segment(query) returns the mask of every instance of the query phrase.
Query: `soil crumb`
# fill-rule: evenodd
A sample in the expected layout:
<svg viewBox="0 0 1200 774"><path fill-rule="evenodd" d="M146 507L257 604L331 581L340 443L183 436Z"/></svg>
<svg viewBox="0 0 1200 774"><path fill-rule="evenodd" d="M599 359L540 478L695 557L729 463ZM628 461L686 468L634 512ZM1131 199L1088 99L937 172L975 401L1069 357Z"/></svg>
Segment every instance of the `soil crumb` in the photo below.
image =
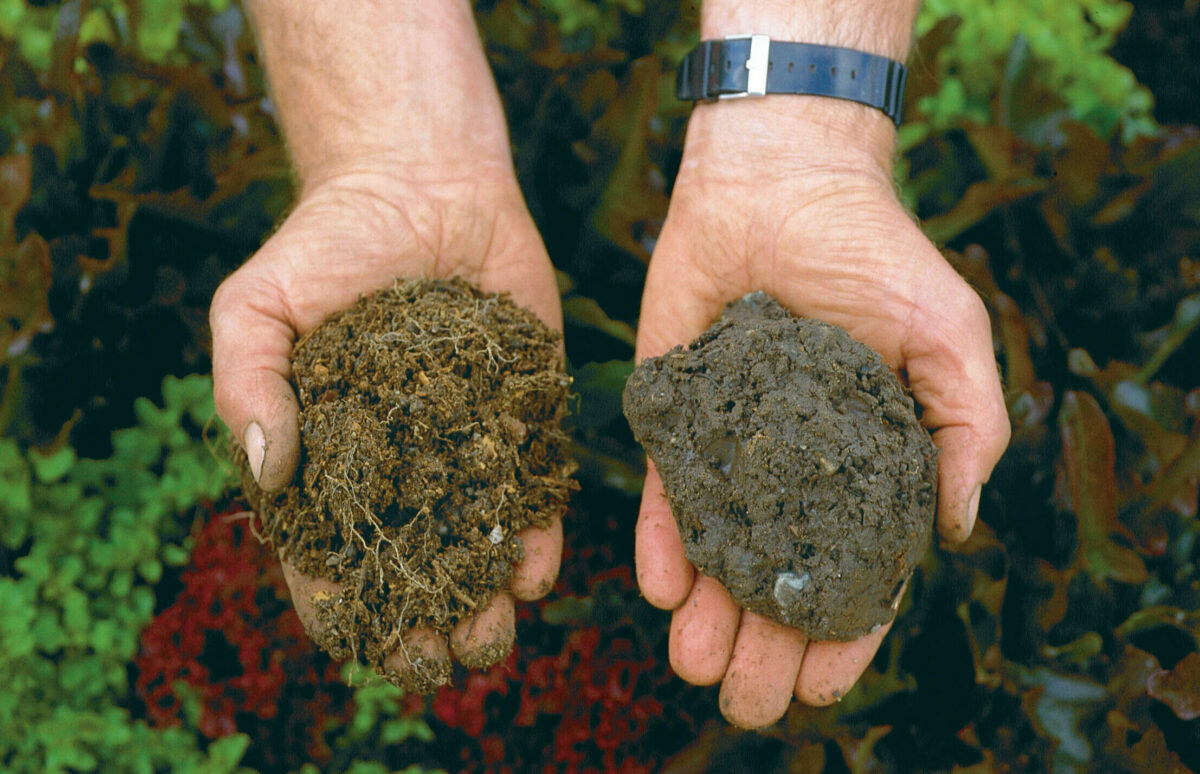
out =
<svg viewBox="0 0 1200 774"><path fill-rule="evenodd" d="M690 345L644 361L633 372L624 392L624 413L660 474L689 559L701 572L722 582L739 606L802 631L815 640L850 641L872 632L893 619L904 584L930 544L936 496L936 447L916 417L912 399L876 352L852 339L843 329L815 320L793 317L771 297L758 291L729 305L721 318Z"/></svg>
<svg viewBox="0 0 1200 774"><path fill-rule="evenodd" d="M298 602L316 610L310 635L335 658L358 658L409 690L428 692L450 679L448 664L406 655L401 637L413 627L429 627L443 634L481 610L507 585L524 552L517 531L562 515L575 484L561 421L566 413L570 378L562 371L558 334L505 295L486 293L459 279L401 280L332 316L293 347L293 385L300 401L301 461L291 486L275 496L258 489L241 455L243 489L264 524L265 536L301 574L340 583L340 592L318 591ZM398 671L383 664L394 653L410 668ZM493 649L489 664L506 657L511 644Z"/></svg>

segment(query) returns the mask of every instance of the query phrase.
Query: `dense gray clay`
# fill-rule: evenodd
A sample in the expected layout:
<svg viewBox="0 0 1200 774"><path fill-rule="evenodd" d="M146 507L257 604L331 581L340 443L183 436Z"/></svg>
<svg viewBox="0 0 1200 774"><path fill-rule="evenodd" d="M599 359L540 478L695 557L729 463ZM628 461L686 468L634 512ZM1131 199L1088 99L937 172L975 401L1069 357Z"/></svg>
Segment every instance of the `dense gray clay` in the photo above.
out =
<svg viewBox="0 0 1200 774"><path fill-rule="evenodd" d="M753 293L729 305L721 318L695 341L638 365L624 391L624 410L634 432L656 465L690 559L700 572L720 580L741 607L801 630L814 639L848 641L867 634L893 618L902 587L930 543L936 496L936 448L916 417L911 397L874 351L853 339L838 326L792 316L767 294Z"/></svg>

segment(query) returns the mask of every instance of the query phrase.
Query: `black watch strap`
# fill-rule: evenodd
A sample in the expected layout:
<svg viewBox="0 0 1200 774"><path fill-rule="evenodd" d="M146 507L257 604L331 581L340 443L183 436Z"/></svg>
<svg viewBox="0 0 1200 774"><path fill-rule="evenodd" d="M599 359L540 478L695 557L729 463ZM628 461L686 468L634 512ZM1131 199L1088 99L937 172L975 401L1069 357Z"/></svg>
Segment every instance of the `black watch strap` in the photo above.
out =
<svg viewBox="0 0 1200 774"><path fill-rule="evenodd" d="M706 100L782 94L817 95L854 101L879 109L899 126L907 71L903 64L888 58L851 49L804 43L773 41L765 35L746 35L702 42L685 57L678 72L676 94L680 100Z"/></svg>

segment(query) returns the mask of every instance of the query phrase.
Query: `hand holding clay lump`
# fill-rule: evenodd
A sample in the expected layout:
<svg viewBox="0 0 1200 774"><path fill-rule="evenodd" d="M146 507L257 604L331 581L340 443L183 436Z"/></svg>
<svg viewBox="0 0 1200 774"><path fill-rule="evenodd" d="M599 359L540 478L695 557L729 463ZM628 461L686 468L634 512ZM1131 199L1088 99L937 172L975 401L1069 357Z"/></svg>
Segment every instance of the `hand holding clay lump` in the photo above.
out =
<svg viewBox="0 0 1200 774"><path fill-rule="evenodd" d="M856 341L838 326L792 316L768 295L758 291L729 305L720 319L692 343L641 363L630 377L624 393L624 412L660 475L689 560L701 572L719 580L742 608L800 630L814 640L852 641L874 631L893 619L905 584L930 542L936 502L936 447L916 417L912 399L875 351Z"/></svg>

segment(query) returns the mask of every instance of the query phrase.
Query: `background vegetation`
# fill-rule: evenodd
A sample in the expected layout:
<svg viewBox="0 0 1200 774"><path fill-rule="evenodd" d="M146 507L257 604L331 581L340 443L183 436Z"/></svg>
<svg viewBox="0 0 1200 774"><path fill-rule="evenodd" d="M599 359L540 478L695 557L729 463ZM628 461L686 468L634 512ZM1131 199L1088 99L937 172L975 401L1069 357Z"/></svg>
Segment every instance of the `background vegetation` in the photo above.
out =
<svg viewBox="0 0 1200 774"><path fill-rule="evenodd" d="M573 430L583 486L568 520L564 574L551 597L520 612L518 649L503 666L459 678L430 700L401 696L390 686L332 665L303 638L276 565L252 536L218 452L220 432L212 422L205 312L215 285L256 247L285 212L292 191L243 12L227 0L0 0L0 678L0 768L11 771L635 771L708 772L1031 771L1200 772L1200 370L1200 64L1195 1L927 0L921 17L898 174L906 199L991 309L1015 438L985 494L976 535L962 548L934 548L916 575L896 626L856 691L830 710L796 708L765 734L737 734L718 718L714 690L690 688L668 673L665 616L639 600L629 566L642 460L619 413L619 392L629 368L640 288L679 159L687 108L671 97L672 66L695 41L695 7L637 0L481 0L476 7L511 121L519 177L564 286L569 359L579 395Z"/></svg>

